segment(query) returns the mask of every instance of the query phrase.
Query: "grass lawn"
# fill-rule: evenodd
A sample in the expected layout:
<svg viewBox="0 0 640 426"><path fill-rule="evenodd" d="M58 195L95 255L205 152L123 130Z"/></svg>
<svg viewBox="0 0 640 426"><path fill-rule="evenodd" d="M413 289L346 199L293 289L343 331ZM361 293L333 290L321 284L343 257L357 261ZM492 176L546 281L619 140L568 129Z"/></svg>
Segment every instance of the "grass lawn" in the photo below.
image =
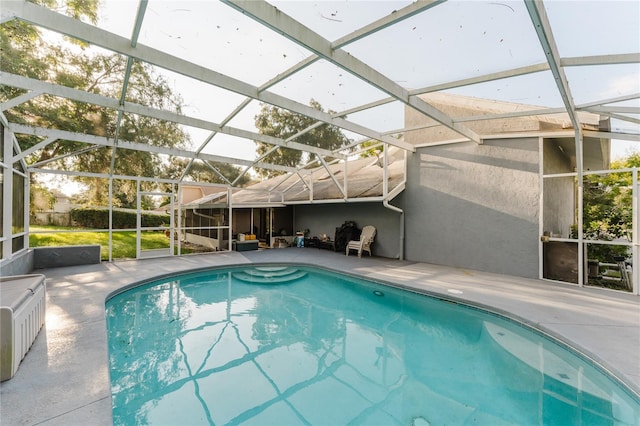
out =
<svg viewBox="0 0 640 426"><path fill-rule="evenodd" d="M41 234L29 234L29 241L30 247L51 246L63 246L74 245L97 244L101 245L101 260L108 260L108 246L109 232L98 232L87 230L86 232L60 233L49 232ZM125 231L113 232L113 259L136 258L136 231ZM163 231L144 231L142 235L141 246L141 250L168 248L170 242ZM30 226L30 232L39 232L67 230L77 230L78 228L59 227L49 226ZM188 252L183 249L182 253Z"/></svg>

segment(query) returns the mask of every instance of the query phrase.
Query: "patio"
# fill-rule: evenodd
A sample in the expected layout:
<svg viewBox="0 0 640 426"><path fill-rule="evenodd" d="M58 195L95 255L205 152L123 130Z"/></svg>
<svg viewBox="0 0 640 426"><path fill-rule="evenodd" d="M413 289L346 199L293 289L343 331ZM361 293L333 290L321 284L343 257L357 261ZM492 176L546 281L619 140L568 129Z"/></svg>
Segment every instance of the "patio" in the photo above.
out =
<svg viewBox="0 0 640 426"><path fill-rule="evenodd" d="M34 424L61 425L78 424L111 425L111 400L109 382L104 301L108 294L128 284L160 275L208 267L269 262L292 262L315 265L346 272L480 305L538 327L581 349L627 382L636 392L640 392L640 365L637 360L637 349L640 345L640 300L633 295L600 289L487 273L428 264L373 257L356 257L313 248L289 248L248 252L228 252L168 258L115 262L79 267L68 267L34 271L47 276L47 322L12 380L1 383L2 424Z"/></svg>

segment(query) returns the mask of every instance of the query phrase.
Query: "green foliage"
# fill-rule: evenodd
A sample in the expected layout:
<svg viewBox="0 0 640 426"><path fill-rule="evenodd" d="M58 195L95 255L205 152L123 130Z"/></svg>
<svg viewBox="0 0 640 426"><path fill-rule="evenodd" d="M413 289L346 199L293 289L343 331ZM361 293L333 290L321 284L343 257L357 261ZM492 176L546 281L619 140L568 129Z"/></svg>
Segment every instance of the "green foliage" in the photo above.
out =
<svg viewBox="0 0 640 426"><path fill-rule="evenodd" d="M56 198L52 191L43 185L36 181L32 181L30 187L30 212L44 211L48 211L52 210L55 202Z"/></svg>
<svg viewBox="0 0 640 426"><path fill-rule="evenodd" d="M380 157L379 156L383 151L383 146L380 142L373 140L369 140L361 143L360 146L362 149L370 147L370 148L363 151L359 156L363 158L374 156Z"/></svg>
<svg viewBox="0 0 640 426"><path fill-rule="evenodd" d="M43 51L44 44L41 38L40 30L35 26L19 20L11 20L1 26L0 37L0 52L2 52L2 60L0 60L0 70L36 79L44 79L47 75L51 65L57 58L49 53ZM94 25L97 21L97 15L99 0L70 0L66 1L48 0L32 0L32 2L51 9L62 10L68 15L78 19L86 18ZM12 88L7 86L0 86L0 98L8 99L26 91Z"/></svg>
<svg viewBox="0 0 640 426"><path fill-rule="evenodd" d="M109 210L102 208L79 208L77 209L72 209L70 213L73 221L83 228L98 229L109 229ZM113 209L113 229L135 229L137 226L137 216L136 212ZM144 227L151 227L168 226L170 222L170 216L162 214L141 213L141 225Z"/></svg>
<svg viewBox="0 0 640 426"><path fill-rule="evenodd" d="M584 237L610 241L622 237L626 237L631 228L631 187L624 184L624 177L616 183L609 177L590 175L585 177L583 190L584 196L584 211L583 215L584 231Z"/></svg>
<svg viewBox="0 0 640 426"><path fill-rule="evenodd" d="M117 99L121 98L122 80L128 61L123 55L97 53L79 41L69 47L42 37L38 27L14 20L3 24L0 33L0 47L2 54L0 70ZM41 95L4 112L10 122L106 137L127 141L155 146L184 148L189 145L189 137L178 124L133 114L123 114L120 120L115 110L47 95ZM63 140L57 140L25 159L30 164L56 158L47 167L116 175L155 177L162 172L162 162L157 154L126 149L115 150L109 147L92 147L86 143ZM124 100L150 107L181 113L183 99L173 92L167 80L146 63L133 62ZM40 0L35 2L75 17L97 23L99 0ZM108 179L76 178L88 187L87 198L95 205L107 205ZM133 208L136 201L135 184L122 180L114 183L113 193L120 195L113 199L117 207ZM39 136L17 135L21 149L26 150L43 140ZM0 103L26 91L0 85ZM150 189L153 183L142 184L142 191ZM115 165L111 171L112 157ZM71 153L69 157L59 157Z"/></svg>
<svg viewBox="0 0 640 426"><path fill-rule="evenodd" d="M97 12L99 4L99 0L67 0L65 8L66 14L76 19L81 19L83 16L89 19L90 23L96 24L98 19ZM52 0L46 0L50 2Z"/></svg>
<svg viewBox="0 0 640 426"><path fill-rule="evenodd" d="M605 175L588 175L583 178L583 234L585 239L611 241L623 238L631 239L632 223L632 172L618 172ZM590 244L588 257L598 259L602 262L612 262L614 256L627 256L627 247L607 245ZM612 162L611 170L636 167L640 164L640 154L634 154L623 160Z"/></svg>
<svg viewBox="0 0 640 426"><path fill-rule="evenodd" d="M317 121L312 118L288 111L284 109L262 103L260 112L255 117L255 124L261 134L280 138L286 140L315 124ZM295 138L295 142L330 150L344 146L348 141L339 128L325 123L306 132ZM274 145L256 141L258 145L257 151L261 156L269 153L264 160L271 163L285 166L294 167L301 165L306 159L301 150L279 147L269 154ZM322 106L316 101L312 99L309 105L319 111L323 111ZM281 173L265 170L260 173L267 178Z"/></svg>

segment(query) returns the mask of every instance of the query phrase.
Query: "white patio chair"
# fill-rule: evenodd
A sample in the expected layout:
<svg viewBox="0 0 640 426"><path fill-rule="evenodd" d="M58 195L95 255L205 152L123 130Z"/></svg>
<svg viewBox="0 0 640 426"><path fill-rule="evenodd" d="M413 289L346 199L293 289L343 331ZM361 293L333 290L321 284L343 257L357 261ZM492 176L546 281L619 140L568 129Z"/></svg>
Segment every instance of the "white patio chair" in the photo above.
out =
<svg viewBox="0 0 640 426"><path fill-rule="evenodd" d="M350 250L356 250L358 254L358 258L362 256L362 252L365 251L369 253L369 256L371 256L371 249L370 247L374 240L376 233L376 227L369 225L363 227L361 235L359 240L352 240L348 242L346 249L346 255L349 255Z"/></svg>

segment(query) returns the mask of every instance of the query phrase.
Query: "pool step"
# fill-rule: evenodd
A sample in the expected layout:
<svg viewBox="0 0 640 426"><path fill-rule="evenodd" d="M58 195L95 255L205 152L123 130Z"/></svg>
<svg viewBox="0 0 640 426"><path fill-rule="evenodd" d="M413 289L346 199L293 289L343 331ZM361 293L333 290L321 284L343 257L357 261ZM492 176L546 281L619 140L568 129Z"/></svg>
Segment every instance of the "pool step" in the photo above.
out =
<svg viewBox="0 0 640 426"><path fill-rule="evenodd" d="M273 284L289 282L299 279L307 275L307 271L302 271L296 268L290 267L257 267L242 271L234 272L233 277L239 280L252 283L269 284Z"/></svg>

